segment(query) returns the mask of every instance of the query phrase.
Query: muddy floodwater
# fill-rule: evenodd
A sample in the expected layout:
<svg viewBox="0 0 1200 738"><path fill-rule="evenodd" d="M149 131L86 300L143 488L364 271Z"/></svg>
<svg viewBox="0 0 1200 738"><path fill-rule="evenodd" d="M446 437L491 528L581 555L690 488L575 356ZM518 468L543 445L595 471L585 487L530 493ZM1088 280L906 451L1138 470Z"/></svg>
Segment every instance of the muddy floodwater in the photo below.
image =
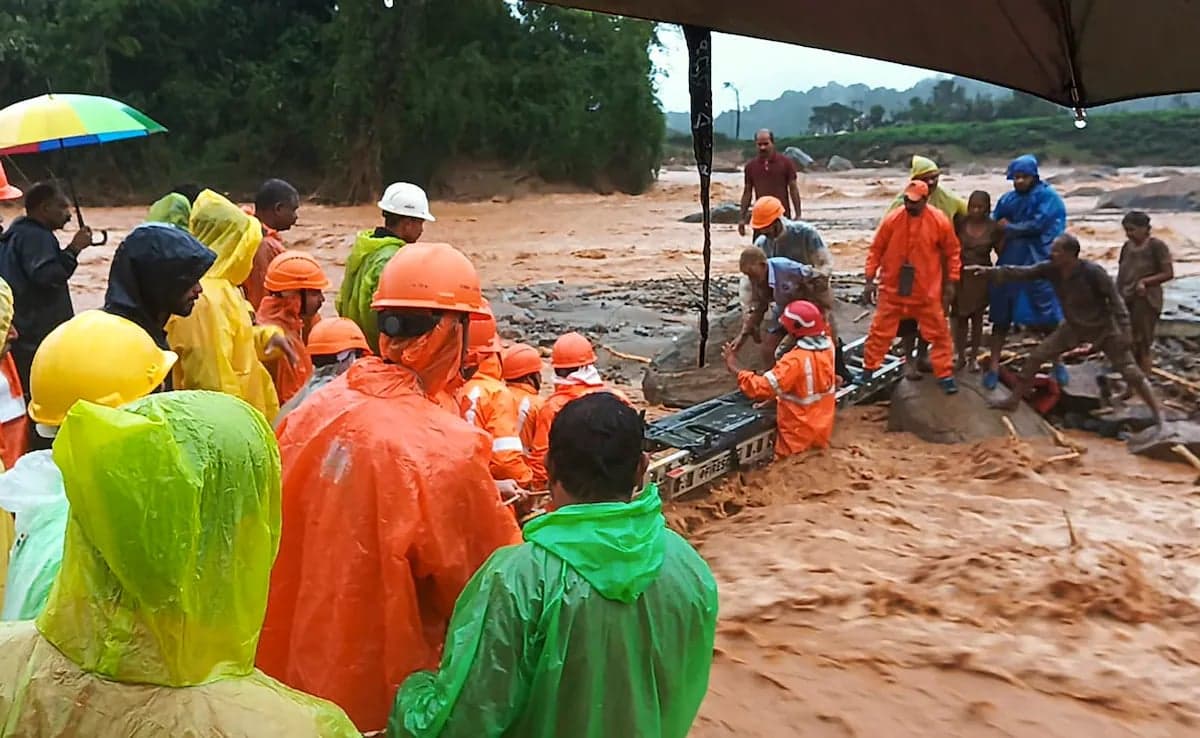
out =
<svg viewBox="0 0 1200 738"><path fill-rule="evenodd" d="M886 409L868 406L841 413L832 449L728 480L704 498L670 506L670 521L690 536L714 569L721 588L721 620L709 695L693 731L694 736L906 737L911 736L1145 738L1200 735L1200 491L1188 467L1135 458L1116 442L1072 433L1083 453L1063 461L1064 448L1000 439L976 445L933 446L906 435L884 433ZM542 194L504 202L432 203L438 221L428 226L423 240L450 242L470 254L489 288L581 290L679 278L678 306L668 298L627 313L626 323L663 312L665 324L640 333L648 342L690 323L692 272L701 273L700 227L678 221L697 209L694 173L668 171L646 195ZM804 176L804 215L823 232L841 270L860 273L874 225L905 179L898 169ZM305 205L287 242L318 256L337 285L355 232L378 224L375 207L335 208ZM1071 228L1082 240L1085 255L1114 268L1122 236L1119 211L1095 211L1096 195L1067 197ZM1156 234L1173 248L1178 276L1200 274L1200 213L1153 213ZM78 310L101 304L112 246L86 250L72 285ZM1045 172L1065 194L1085 186L1109 190L1148 181L1140 169L1099 176L1069 169ZM729 224L713 230L714 273L732 275L743 240ZM145 209L87 209L89 224L110 229L112 244L141 219ZM998 169L985 176L943 176L943 184L964 196L983 188L996 198L1009 187ZM739 199L740 175L717 176L713 203ZM578 318L604 323L604 312Z"/></svg>

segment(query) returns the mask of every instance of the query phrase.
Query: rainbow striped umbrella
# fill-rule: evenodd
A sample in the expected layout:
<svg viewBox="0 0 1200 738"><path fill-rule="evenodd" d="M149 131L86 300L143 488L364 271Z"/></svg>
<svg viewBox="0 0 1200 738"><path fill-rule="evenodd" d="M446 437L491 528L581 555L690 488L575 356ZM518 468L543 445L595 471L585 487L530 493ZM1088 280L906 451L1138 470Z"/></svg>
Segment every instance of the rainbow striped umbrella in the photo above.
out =
<svg viewBox="0 0 1200 738"><path fill-rule="evenodd" d="M88 95L51 93L12 104L0 111L0 155L36 153L80 146L93 145L165 132L166 128L134 108L110 98Z"/></svg>

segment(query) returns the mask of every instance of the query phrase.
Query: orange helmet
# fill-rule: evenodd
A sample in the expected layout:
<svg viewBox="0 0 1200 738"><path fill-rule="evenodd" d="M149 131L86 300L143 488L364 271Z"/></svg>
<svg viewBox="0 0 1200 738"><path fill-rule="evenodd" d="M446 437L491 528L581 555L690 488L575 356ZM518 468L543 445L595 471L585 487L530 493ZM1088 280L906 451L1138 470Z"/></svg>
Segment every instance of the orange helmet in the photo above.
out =
<svg viewBox="0 0 1200 738"><path fill-rule="evenodd" d="M501 352L502 372L502 379L507 380L515 380L533 374L540 374L542 370L542 361L540 353L535 347L520 343L509 346Z"/></svg>
<svg viewBox="0 0 1200 738"><path fill-rule="evenodd" d="M307 342L308 353L314 356L335 355L347 350L357 349L369 354L370 350L361 328L349 318L320 319L311 329Z"/></svg>
<svg viewBox="0 0 1200 738"><path fill-rule="evenodd" d="M484 299L483 304L485 312L483 315L472 315L468 328L468 350L481 354L493 354L501 352L501 346L498 334L497 324L488 302Z"/></svg>
<svg viewBox="0 0 1200 738"><path fill-rule="evenodd" d="M594 364L597 359L593 346L588 339L579 333L571 332L562 336L555 342L552 352L552 366L556 369L574 368Z"/></svg>
<svg viewBox="0 0 1200 738"><path fill-rule="evenodd" d="M819 308L813 303L802 300L790 302L779 319L780 324L791 336L800 337L816 336L825 332L826 327L824 318Z"/></svg>
<svg viewBox="0 0 1200 738"><path fill-rule="evenodd" d="M781 201L773 196L765 196L758 199L753 206L750 223L752 229L761 230L769 227L784 215L785 210Z"/></svg>
<svg viewBox="0 0 1200 738"><path fill-rule="evenodd" d="M329 287L330 283L316 259L303 251L289 250L281 253L270 262L266 274L264 283L267 290L273 292L310 289L315 290L323 290Z"/></svg>
<svg viewBox="0 0 1200 738"><path fill-rule="evenodd" d="M0 200L10 200L17 199L23 196L22 190L10 184L2 165L0 165Z"/></svg>
<svg viewBox="0 0 1200 738"><path fill-rule="evenodd" d="M373 310L412 308L461 312L481 316L486 315L477 272L469 259L454 247L443 243L415 243L401 248L388 262L381 275L371 306Z"/></svg>

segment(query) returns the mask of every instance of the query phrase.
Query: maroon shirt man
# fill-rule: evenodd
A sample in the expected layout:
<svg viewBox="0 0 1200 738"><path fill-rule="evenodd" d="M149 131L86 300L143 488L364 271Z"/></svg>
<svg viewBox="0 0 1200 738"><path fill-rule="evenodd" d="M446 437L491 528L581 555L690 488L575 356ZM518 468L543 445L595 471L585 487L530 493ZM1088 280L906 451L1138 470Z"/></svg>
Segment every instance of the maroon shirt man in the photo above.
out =
<svg viewBox="0 0 1200 738"><path fill-rule="evenodd" d="M775 196L784 205L785 217L790 219L797 218L802 217L800 195L797 180L797 168L792 160L776 151L773 133L767 129L757 131L755 139L759 155L745 166L745 180L741 203L741 215L738 228L739 234L744 236L752 203L763 196Z"/></svg>

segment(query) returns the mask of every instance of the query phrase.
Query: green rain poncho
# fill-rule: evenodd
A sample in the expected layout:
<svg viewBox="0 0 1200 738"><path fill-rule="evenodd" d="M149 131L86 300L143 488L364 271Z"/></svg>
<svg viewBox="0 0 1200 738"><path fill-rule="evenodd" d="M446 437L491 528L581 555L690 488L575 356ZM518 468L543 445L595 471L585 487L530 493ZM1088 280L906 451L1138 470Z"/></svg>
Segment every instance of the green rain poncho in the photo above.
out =
<svg viewBox="0 0 1200 738"><path fill-rule="evenodd" d="M335 305L338 315L353 320L362 330L374 354L379 354L379 333L376 314L370 308L382 272L388 261L404 246L405 242L380 228L359 233L346 264L344 276Z"/></svg>
<svg viewBox="0 0 1200 738"><path fill-rule="evenodd" d="M967 213L967 201L940 183L938 188L931 193L928 204L944 213L954 225L956 218L965 217ZM937 163L926 157L915 155L911 159L910 180L940 171ZM888 213L903 205L904 196L901 192L888 207Z"/></svg>
<svg viewBox="0 0 1200 738"><path fill-rule="evenodd" d="M594 738L637 737L685 738L706 692L717 616L717 589L708 566L682 538L666 528L656 487L650 486L633 502L572 505L534 520L525 529L526 544L499 549L474 576L457 601L438 673L418 672L408 678L399 690L389 726L389 736L448 737Z"/></svg>
<svg viewBox="0 0 1200 738"><path fill-rule="evenodd" d="M152 204L146 218L147 221L168 223L184 230L188 230L191 211L191 203L186 197L177 193L170 193Z"/></svg>
<svg viewBox="0 0 1200 738"><path fill-rule="evenodd" d="M0 623L0 736L46 735L96 738L179 735L348 737L359 735L342 711L330 704L289 689L254 669L253 662L266 605L269 576L280 534L280 470L277 446L265 419L241 400L209 391L156 394L116 410L81 401L70 410L52 450L70 505L62 567L45 610L35 622Z"/></svg>

